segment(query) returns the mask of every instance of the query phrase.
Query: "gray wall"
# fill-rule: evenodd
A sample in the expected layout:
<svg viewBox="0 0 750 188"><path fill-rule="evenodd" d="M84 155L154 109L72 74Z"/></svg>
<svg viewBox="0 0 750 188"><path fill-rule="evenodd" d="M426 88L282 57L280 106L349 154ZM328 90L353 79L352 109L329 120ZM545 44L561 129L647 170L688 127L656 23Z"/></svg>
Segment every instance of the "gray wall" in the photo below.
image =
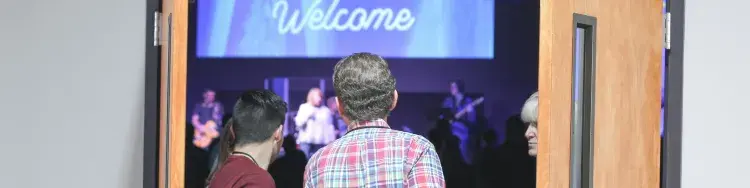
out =
<svg viewBox="0 0 750 188"><path fill-rule="evenodd" d="M0 187L85 187L130 188L142 186L144 66L145 16L145 0L2 0L0 4L0 105L0 126L3 134L0 138Z"/></svg>
<svg viewBox="0 0 750 188"><path fill-rule="evenodd" d="M750 146L747 139L750 132L750 123L746 118L750 113L750 49L750 22L746 8L750 6L750 1L742 0L687 0L686 5L684 81L682 186L686 188L731 187L748 187L750 175Z"/></svg>

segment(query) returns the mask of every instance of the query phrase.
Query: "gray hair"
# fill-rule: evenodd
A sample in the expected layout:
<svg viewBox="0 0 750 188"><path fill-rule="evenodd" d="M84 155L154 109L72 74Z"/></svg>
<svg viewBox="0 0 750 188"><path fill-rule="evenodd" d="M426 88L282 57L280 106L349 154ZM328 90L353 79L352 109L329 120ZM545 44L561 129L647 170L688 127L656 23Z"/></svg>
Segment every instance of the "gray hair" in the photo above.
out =
<svg viewBox="0 0 750 188"><path fill-rule="evenodd" d="M538 91L537 91L528 98L524 104L521 111L521 118L524 123L536 123L538 118L538 101L539 95Z"/></svg>
<svg viewBox="0 0 750 188"><path fill-rule="evenodd" d="M353 122L369 121L384 118L388 115L395 101L396 80L391 73L388 63L381 57L377 55L369 53L356 53L342 59L334 66L333 85L340 104L343 115Z"/></svg>

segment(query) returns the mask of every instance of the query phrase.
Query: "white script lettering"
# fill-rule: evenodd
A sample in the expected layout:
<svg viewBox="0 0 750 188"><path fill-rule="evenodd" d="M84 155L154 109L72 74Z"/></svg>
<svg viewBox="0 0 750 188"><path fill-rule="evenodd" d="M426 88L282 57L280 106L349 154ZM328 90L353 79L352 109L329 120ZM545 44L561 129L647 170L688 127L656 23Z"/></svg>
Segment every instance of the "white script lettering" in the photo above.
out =
<svg viewBox="0 0 750 188"><path fill-rule="evenodd" d="M369 11L363 8L358 7L351 10L344 8L338 8L339 0L333 0L326 11L318 7L321 3L321 0L314 0L304 15L300 17L300 10L295 10L288 16L289 3L285 0L278 0L274 5L272 12L273 19L278 19L278 30L279 34L290 34L294 35L298 34L306 27L313 31L324 30L329 31L333 30L338 31L350 31L354 32L371 29L374 30L379 30L382 25L385 31L407 31L413 26L416 20L409 9L405 8L400 9L394 16L394 11L390 8L376 8Z"/></svg>

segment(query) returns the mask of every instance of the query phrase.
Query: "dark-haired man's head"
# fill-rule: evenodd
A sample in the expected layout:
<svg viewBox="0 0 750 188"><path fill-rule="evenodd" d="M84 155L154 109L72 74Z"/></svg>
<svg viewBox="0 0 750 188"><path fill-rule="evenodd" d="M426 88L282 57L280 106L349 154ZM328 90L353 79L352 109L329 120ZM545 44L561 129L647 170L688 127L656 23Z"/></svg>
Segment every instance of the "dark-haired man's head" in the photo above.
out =
<svg viewBox="0 0 750 188"><path fill-rule="evenodd" d="M215 95L216 95L215 91L214 91L210 89L205 89L203 93L204 102L207 103L211 103L215 101Z"/></svg>
<svg viewBox="0 0 750 188"><path fill-rule="evenodd" d="M385 119L389 112L396 106L398 95L396 88L396 80L391 74L388 64L384 59L377 55L369 53L355 53L339 61L334 68L333 83L337 97L339 108L339 113L343 116L346 123L368 121L380 119Z"/></svg>
<svg viewBox="0 0 750 188"><path fill-rule="evenodd" d="M465 88L464 83L462 80L455 80L451 82L450 83L450 89L451 95L456 96L463 93Z"/></svg>
<svg viewBox="0 0 750 188"><path fill-rule="evenodd" d="M233 131L235 139L234 150L242 152L258 154L264 156L254 156L258 163L265 162L259 160L269 160L267 164L278 155L283 139L282 131L287 109L287 104L279 96L268 90L253 90L243 93L234 106L233 121Z"/></svg>

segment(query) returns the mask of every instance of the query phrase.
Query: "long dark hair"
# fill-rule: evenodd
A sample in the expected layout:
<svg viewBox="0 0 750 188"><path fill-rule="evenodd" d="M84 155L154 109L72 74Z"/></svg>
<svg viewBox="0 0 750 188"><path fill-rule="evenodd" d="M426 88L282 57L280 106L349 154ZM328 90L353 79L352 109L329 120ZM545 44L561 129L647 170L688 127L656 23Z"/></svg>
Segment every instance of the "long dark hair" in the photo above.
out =
<svg viewBox="0 0 750 188"><path fill-rule="evenodd" d="M223 130L221 134L219 143L220 145L220 149L217 164L212 170L205 183L206 187L208 187L213 179L214 179L216 174L224 165L226 161L231 154L234 148L236 142L236 137L233 126L235 124L233 118L230 118L225 125Z"/></svg>

